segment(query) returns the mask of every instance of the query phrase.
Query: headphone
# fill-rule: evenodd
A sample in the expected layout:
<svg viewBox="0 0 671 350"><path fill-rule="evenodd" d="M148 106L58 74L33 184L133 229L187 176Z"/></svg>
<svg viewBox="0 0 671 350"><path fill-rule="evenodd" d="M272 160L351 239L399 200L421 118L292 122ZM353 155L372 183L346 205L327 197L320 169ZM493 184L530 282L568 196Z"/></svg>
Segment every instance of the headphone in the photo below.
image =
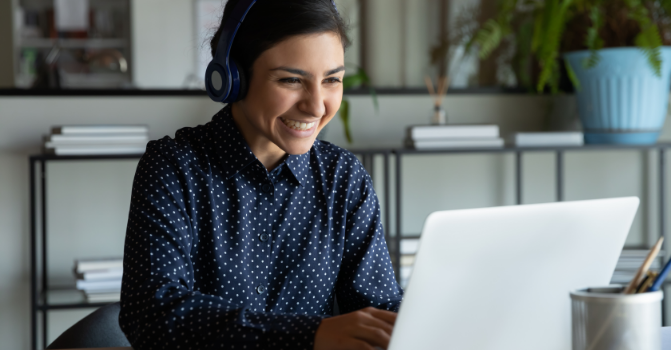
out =
<svg viewBox="0 0 671 350"><path fill-rule="evenodd" d="M236 5L230 17L223 26L219 39L216 52L212 60L208 65L205 74L205 82L206 90L210 98L216 102L231 103L242 99L246 93L247 83L243 71L230 55L232 44L236 34L248 12L258 0L240 0ZM338 11L335 1L331 1L337 13Z"/></svg>

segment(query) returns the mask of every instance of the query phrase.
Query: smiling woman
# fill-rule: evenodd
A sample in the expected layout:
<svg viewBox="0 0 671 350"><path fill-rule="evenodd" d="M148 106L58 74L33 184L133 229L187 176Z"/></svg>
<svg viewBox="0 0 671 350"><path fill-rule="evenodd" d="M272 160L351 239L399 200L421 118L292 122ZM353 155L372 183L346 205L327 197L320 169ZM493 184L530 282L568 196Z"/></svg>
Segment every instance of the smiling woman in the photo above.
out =
<svg viewBox="0 0 671 350"><path fill-rule="evenodd" d="M315 137L337 112L343 95L344 51L348 44L344 23L330 0L230 0L226 6L221 27L212 40L213 63L220 81L213 82L213 99L230 101L207 125L178 130L174 139L167 137L149 143L136 171L125 243L120 325L134 349L196 348L251 349L362 349L387 348L402 295L395 278L384 237L378 200L369 175L353 154ZM332 316L335 298L343 315ZM223 41L227 55L217 54Z"/></svg>

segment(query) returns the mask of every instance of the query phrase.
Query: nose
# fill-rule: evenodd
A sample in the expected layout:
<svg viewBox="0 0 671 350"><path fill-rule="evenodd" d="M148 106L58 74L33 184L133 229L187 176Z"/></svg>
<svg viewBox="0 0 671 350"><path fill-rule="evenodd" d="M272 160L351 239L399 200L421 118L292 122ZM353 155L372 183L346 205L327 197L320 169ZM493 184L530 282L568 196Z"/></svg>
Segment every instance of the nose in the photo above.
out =
<svg viewBox="0 0 671 350"><path fill-rule="evenodd" d="M323 117L326 113L325 98L324 92L322 89L321 84L311 84L305 87L303 96L298 104L298 109L302 112L312 117L319 118Z"/></svg>

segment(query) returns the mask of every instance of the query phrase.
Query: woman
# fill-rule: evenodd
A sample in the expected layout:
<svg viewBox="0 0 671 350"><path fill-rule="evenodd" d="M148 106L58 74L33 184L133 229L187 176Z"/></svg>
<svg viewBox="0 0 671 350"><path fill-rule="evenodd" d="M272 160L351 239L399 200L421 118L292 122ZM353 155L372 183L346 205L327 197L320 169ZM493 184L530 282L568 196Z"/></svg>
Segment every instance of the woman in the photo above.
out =
<svg viewBox="0 0 671 350"><path fill-rule="evenodd" d="M174 139L166 137L149 143L136 171L126 237L120 325L135 349L370 349L387 347L402 294L395 280L382 228L378 201L369 176L353 154L315 137L338 111L343 92L344 50L348 43L345 25L330 0L259 0L249 11L234 39L231 54L247 78L248 86L240 100L227 105L206 125L178 130ZM228 20L238 1L228 0L221 25ZM211 42L214 57L221 32L221 27ZM336 296L342 315L331 317Z"/></svg>

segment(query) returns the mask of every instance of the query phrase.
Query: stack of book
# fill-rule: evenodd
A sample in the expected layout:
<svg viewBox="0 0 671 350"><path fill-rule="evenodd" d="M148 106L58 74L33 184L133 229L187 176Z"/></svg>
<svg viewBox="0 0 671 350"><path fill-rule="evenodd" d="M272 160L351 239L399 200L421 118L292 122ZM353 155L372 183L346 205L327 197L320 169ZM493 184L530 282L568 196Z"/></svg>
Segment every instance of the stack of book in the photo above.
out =
<svg viewBox="0 0 671 350"><path fill-rule="evenodd" d="M401 240L400 251L401 255L400 264L400 277L399 281L402 288L406 287L411 274L415 259L415 255L417 251L419 244L419 238L407 238Z"/></svg>
<svg viewBox="0 0 671 350"><path fill-rule="evenodd" d="M143 154L148 140L148 127L144 125L72 125L70 126L61 126L53 127L50 135L46 136L44 145L46 153L58 155L98 155L121 154Z"/></svg>
<svg viewBox="0 0 671 350"><path fill-rule="evenodd" d="M650 250L624 249L618 261L613 275L611 279L611 284L618 284L627 285L634 277L637 271L641 267ZM650 270L660 271L662 265L662 260L665 255L662 250L653 261L650 267Z"/></svg>
<svg viewBox="0 0 671 350"><path fill-rule="evenodd" d="M584 134L581 132L519 132L521 133L516 133L511 136L511 143L518 147L578 147L584 145Z"/></svg>
<svg viewBox="0 0 671 350"><path fill-rule="evenodd" d="M93 303L98 302L110 302L119 301L122 282L123 262L121 258L114 258L110 259L76 260L74 270L76 278L76 287L84 293L87 302Z"/></svg>
<svg viewBox="0 0 671 350"><path fill-rule="evenodd" d="M504 143L503 139L499 137L499 127L496 125L421 125L419 126L411 126L407 128L406 147L413 148L418 150L441 149L486 148L499 148L503 147Z"/></svg>
<svg viewBox="0 0 671 350"><path fill-rule="evenodd" d="M650 250L626 249L622 252L617 264L610 283L615 284L627 285L633 278L637 271L643 263ZM419 242L419 238L406 238L401 240L400 253L401 253L400 268L400 284L402 288L406 287L412 271ZM660 252L651 265L650 270L660 271L662 265L662 260L664 252Z"/></svg>

